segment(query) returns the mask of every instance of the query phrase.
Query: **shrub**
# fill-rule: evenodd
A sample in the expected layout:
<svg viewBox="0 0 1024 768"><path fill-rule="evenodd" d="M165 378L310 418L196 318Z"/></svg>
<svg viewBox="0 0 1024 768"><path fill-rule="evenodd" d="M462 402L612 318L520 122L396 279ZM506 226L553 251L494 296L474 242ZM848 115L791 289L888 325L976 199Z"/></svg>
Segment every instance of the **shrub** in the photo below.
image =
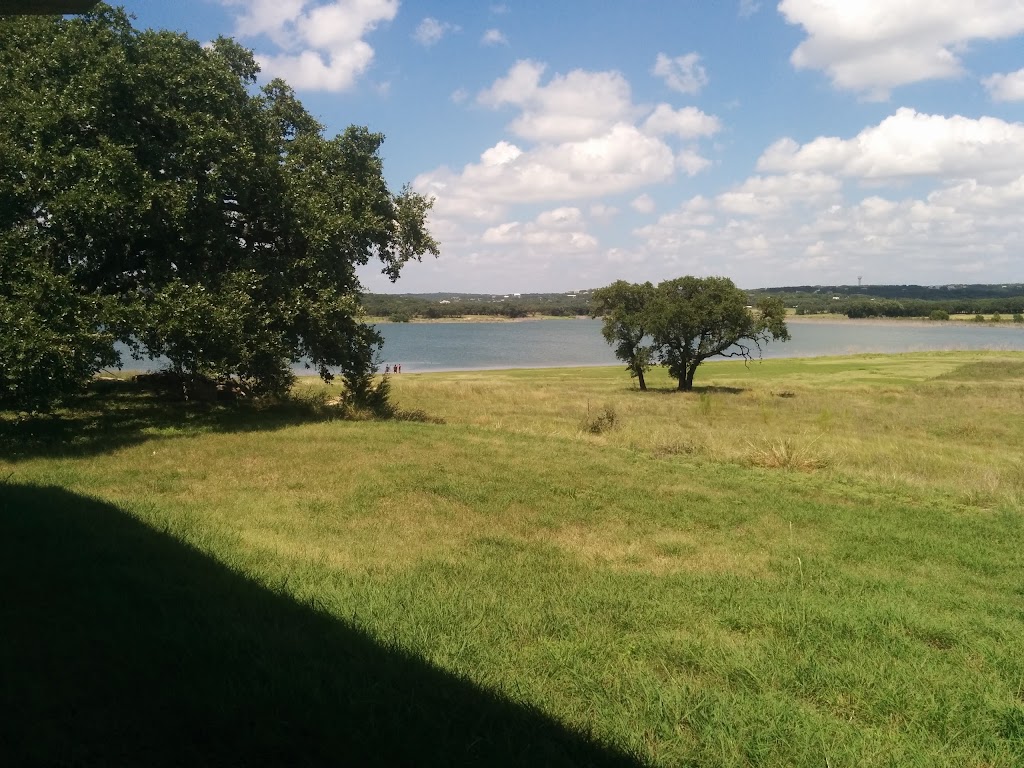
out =
<svg viewBox="0 0 1024 768"><path fill-rule="evenodd" d="M1000 313L997 312L993 314L992 319L991 317L992 322L1001 322L1002 318Z"/></svg>
<svg viewBox="0 0 1024 768"><path fill-rule="evenodd" d="M609 404L604 405L598 412L591 413L588 403L588 410L582 426L583 430L593 434L600 434L609 431L615 427L617 422L617 414L613 406Z"/></svg>
<svg viewBox="0 0 1024 768"><path fill-rule="evenodd" d="M981 323L985 322L985 317L981 314L976 314L973 319L975 323L976 322Z"/></svg>
<svg viewBox="0 0 1024 768"><path fill-rule="evenodd" d="M1014 323L1024 323L1024 314L1019 313L1015 313L1012 319Z"/></svg>
<svg viewBox="0 0 1024 768"><path fill-rule="evenodd" d="M949 320L950 316L947 310L940 309L936 309L931 311L929 315L929 319L933 321L942 321Z"/></svg>

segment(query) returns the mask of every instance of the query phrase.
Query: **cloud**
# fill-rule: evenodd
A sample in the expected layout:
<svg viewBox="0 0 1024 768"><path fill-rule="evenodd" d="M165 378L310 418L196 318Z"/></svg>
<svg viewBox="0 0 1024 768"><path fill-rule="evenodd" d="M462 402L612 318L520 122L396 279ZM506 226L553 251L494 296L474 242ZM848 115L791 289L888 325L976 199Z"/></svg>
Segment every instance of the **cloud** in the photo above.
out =
<svg viewBox="0 0 1024 768"><path fill-rule="evenodd" d="M797 203L805 204L809 203L820 204L829 201L839 201L842 184L839 180L826 174L796 172L790 174L774 176L756 176L749 178L737 187L716 197L716 204L720 209L733 214L760 216L775 215L788 210Z"/></svg>
<svg viewBox="0 0 1024 768"><path fill-rule="evenodd" d="M539 146L525 151L508 142L499 142L481 155L480 162L467 165L457 174L444 168L419 176L413 183L419 191L436 196L436 210L445 212L453 201L458 209L466 208L465 200L506 204L592 198L619 193L668 180L673 174L674 158L671 149L662 142L641 132L634 126L619 122L603 134L581 140Z"/></svg>
<svg viewBox="0 0 1024 768"><path fill-rule="evenodd" d="M862 179L889 181L912 178L1002 180L1024 173L1024 124L1006 122L994 117L968 118L956 115L951 117L923 114L908 108L902 108L876 126L866 128L853 138L820 137L802 145L789 138L782 139L768 147L757 162L757 170L773 172L818 172Z"/></svg>
<svg viewBox="0 0 1024 768"><path fill-rule="evenodd" d="M481 38L481 44L489 46L498 45L508 45L508 41L505 35L499 30L495 28L491 28L486 30Z"/></svg>
<svg viewBox="0 0 1024 768"><path fill-rule="evenodd" d="M521 245L542 247L546 252L565 253L592 250L598 246L598 240L584 230L582 214L578 208L566 207L543 212L531 222L523 223L516 221L506 222L485 230L481 237L481 242L488 245Z"/></svg>
<svg viewBox="0 0 1024 768"><path fill-rule="evenodd" d="M676 110L667 104L659 104L654 111L645 121L644 128L647 132L657 135L663 135L672 134L685 139L712 136L721 130L721 122L717 117L709 115L694 107L686 107Z"/></svg>
<svg viewBox="0 0 1024 768"><path fill-rule="evenodd" d="M426 17L419 23L412 37L419 43L425 47L430 47L436 44L449 32L458 30L458 27L448 22L442 22L432 17Z"/></svg>
<svg viewBox="0 0 1024 768"><path fill-rule="evenodd" d="M655 214L654 199L644 189L704 170L711 162L700 154L698 142L722 130L720 119L693 107L676 108L667 104L639 105L633 102L630 84L620 72L576 70L551 73L543 62L520 60L476 96L476 103L486 108L515 110L508 125L509 135L481 152L478 159L458 168L441 167L419 175L413 182L414 189L435 199L430 221L438 233L446 254L454 253L477 272L473 279L482 281L481 268L504 281L527 269L539 270L537 279L558 263L544 260L544 252L587 262L594 285L606 280L602 259L638 259L641 250L615 247L603 251L585 226L584 218L605 224L619 212L612 198L623 196L633 211ZM583 279L582 261L574 261L579 279ZM520 253L525 261L517 263L511 255ZM538 215L537 206L549 206Z"/></svg>
<svg viewBox="0 0 1024 768"><path fill-rule="evenodd" d="M638 213L647 214L653 213L656 207L655 201L648 194L644 193L632 200L629 206Z"/></svg>
<svg viewBox="0 0 1024 768"><path fill-rule="evenodd" d="M546 66L528 59L516 63L505 77L499 79L489 88L478 95L477 102L495 108L507 105L517 106L523 111L508 127L518 136L536 141L560 141L582 139L606 131L616 123L631 118L634 111L629 84L618 72L592 72L574 70L565 75L556 75L544 86L540 82Z"/></svg>
<svg viewBox="0 0 1024 768"><path fill-rule="evenodd" d="M398 10L398 0L340 0L325 3L306 0L224 0L227 6L244 8L236 18L235 33L241 37L265 37L280 50L275 53L257 53L256 57L266 77L284 77L294 88L335 91L349 90L369 66L374 56L373 48L363 39L381 23L393 20Z"/></svg>
<svg viewBox="0 0 1024 768"><path fill-rule="evenodd" d="M922 81L958 77L963 71L961 56L968 43L977 40L1007 39L1024 32L1024 5L1018 0L973 0L968 4L946 0L857 0L781 0L777 8L789 23L803 27L807 37L792 53L791 62L798 69L818 69L826 72L836 87L857 92L869 99L885 100L893 87Z"/></svg>
<svg viewBox="0 0 1024 768"><path fill-rule="evenodd" d="M761 3L756 0L740 0L739 4L738 15L742 18L748 18L754 15L761 8Z"/></svg>
<svg viewBox="0 0 1024 768"><path fill-rule="evenodd" d="M671 89L685 94L696 94L709 82L705 69L700 63L700 56L696 53L690 53L680 57L672 58L663 53L658 52L652 74L662 78Z"/></svg>
<svg viewBox="0 0 1024 768"><path fill-rule="evenodd" d="M1002 102L1019 101L1024 101L1024 68L1007 74L994 74L981 81L993 100Z"/></svg>

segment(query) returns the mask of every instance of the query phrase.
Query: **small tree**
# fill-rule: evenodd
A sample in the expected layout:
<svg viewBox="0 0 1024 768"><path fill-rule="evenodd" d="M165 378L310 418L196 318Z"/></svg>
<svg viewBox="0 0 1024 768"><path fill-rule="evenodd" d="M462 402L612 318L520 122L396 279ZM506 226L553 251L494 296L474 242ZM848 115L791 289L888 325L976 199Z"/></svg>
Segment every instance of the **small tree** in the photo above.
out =
<svg viewBox="0 0 1024 768"><path fill-rule="evenodd" d="M949 314L947 310L941 309L933 309L929 315L929 319L933 321L944 321L949 320Z"/></svg>
<svg viewBox="0 0 1024 768"><path fill-rule="evenodd" d="M646 391L645 373L652 363L653 346L643 344L648 334L647 318L654 291L652 283L633 284L620 280L607 287L594 291L591 303L591 312L593 317L603 316L602 334L608 343L614 347L616 357L626 363L626 367L632 377L637 378L641 390Z"/></svg>
<svg viewBox="0 0 1024 768"><path fill-rule="evenodd" d="M658 284L647 318L661 362L678 381L678 389L685 391L691 390L696 369L703 362L713 356L753 358L755 348L759 357L764 343L789 340L790 336L784 320L785 310L782 300L775 298L763 298L752 311L748 307L746 293L736 287L730 279L722 277L699 278L687 276Z"/></svg>

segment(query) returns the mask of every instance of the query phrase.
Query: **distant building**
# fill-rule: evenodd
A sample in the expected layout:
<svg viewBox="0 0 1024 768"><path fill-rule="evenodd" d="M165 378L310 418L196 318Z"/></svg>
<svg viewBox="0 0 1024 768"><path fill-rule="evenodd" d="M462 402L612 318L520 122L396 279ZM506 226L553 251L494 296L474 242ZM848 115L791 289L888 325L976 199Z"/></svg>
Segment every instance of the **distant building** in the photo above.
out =
<svg viewBox="0 0 1024 768"><path fill-rule="evenodd" d="M440 300L440 302L438 303L446 305L451 303L451 301L449 300Z"/></svg>

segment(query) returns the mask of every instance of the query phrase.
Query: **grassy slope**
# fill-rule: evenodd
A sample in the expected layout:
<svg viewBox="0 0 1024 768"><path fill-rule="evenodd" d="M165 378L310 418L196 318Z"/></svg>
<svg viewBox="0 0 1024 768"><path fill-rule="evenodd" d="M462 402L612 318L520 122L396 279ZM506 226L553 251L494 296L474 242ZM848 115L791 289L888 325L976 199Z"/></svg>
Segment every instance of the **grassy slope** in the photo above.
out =
<svg viewBox="0 0 1024 768"><path fill-rule="evenodd" d="M711 364L698 373L699 392L678 395L659 372L651 383L667 391L637 393L624 373L609 368L395 376L397 402L445 419L445 424L322 421L173 409L91 418L57 428L61 443L4 424L3 583L16 586L4 608L15 633L0 641L7 691L24 713L0 727L14 747L43 761L90 749L96 763L111 762L105 728L69 729L83 686L116 717L143 720L171 708L180 715L124 744L131 762L190 731L180 712L198 710L224 750L256 733L247 763L289 754L323 764L322 749L360 763L541 762L575 764L1010 766L1024 762L1024 633L1021 502L1024 497L1024 356L1005 353L930 354ZM167 683L173 708L151 692L140 706L113 706L108 688L83 682L74 663L63 677L45 672L76 647L87 647L94 664L144 674L149 691ZM201 659L192 671L153 672L146 643ZM134 639L128 651L103 642L105 627L125 625ZM167 639L179 608L205 630ZM253 664L232 663L213 648L237 647ZM615 426L595 435L586 426L613 412ZM211 598L191 573L213 569ZM85 641L54 640L69 622ZM117 593L89 609L96 592Z"/></svg>

